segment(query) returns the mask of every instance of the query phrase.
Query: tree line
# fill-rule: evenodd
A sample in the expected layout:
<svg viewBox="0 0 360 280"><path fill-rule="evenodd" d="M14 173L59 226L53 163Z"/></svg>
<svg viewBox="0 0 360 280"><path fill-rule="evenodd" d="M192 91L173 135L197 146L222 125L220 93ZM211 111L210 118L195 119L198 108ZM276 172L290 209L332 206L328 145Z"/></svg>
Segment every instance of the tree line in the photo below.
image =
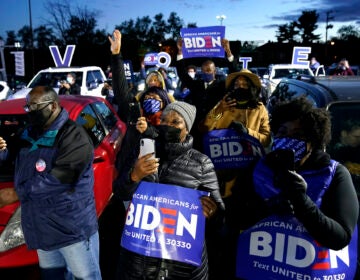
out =
<svg viewBox="0 0 360 280"><path fill-rule="evenodd" d="M36 56L36 71L49 66L49 62L41 60L52 59L48 50L49 45L56 45L62 48L70 44L75 44L77 49L76 56L73 60L73 65L98 65L105 68L109 64L108 35L107 30L98 28L98 19L102 12L90 10L85 7L72 7L70 0L48 0L43 2L48 14L44 23L32 29L27 24L16 32L13 30L7 31L7 37L4 44L10 46L20 41L23 50L30 50L45 57ZM184 22L175 12L171 12L167 19L162 13L156 14L152 19L148 16L139 17L115 24L114 28L121 30L123 37L123 57L132 60L136 70L139 61L139 56L151 51L160 51L162 46L169 45L175 48L177 39L180 35L180 29L185 26ZM321 36L315 33L318 27L319 14L314 10L303 11L297 20L278 26L276 33L276 38L279 43L297 43L308 44L319 42ZM330 39L333 40L360 41L360 32L356 26L342 26L338 31L338 37ZM250 42L240 42L241 49L247 52L255 48ZM196 23L188 23L185 27L196 27ZM88 57L89 52L96 53L96 56Z"/></svg>

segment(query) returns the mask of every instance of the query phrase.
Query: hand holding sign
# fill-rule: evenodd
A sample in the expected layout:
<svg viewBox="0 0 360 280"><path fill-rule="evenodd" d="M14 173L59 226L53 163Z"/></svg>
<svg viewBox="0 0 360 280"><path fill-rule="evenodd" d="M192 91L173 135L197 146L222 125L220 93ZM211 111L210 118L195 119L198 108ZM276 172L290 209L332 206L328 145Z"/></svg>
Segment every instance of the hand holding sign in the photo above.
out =
<svg viewBox="0 0 360 280"><path fill-rule="evenodd" d="M211 197L207 196L204 196L200 198L202 206L204 216L207 218L209 218L214 215L217 209L217 205L213 199Z"/></svg>

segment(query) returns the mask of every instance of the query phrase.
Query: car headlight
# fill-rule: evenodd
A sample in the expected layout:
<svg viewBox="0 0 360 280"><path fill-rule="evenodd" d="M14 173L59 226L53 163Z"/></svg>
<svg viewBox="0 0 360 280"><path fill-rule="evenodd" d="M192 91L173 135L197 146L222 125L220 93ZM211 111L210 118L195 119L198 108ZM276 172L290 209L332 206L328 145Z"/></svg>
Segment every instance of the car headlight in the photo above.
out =
<svg viewBox="0 0 360 280"><path fill-rule="evenodd" d="M0 239L0 252L4 252L8 250L19 246L24 244L25 242L24 236L23 233L21 226L21 207L18 207L10 219L7 225L2 233L1 232Z"/></svg>

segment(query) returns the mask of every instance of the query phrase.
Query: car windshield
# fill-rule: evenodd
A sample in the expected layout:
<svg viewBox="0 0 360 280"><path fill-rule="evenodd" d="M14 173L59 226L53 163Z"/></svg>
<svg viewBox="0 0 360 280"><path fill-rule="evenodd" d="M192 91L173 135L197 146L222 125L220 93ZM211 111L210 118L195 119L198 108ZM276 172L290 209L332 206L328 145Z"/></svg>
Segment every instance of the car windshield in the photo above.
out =
<svg viewBox="0 0 360 280"><path fill-rule="evenodd" d="M67 74L70 72L66 71L63 71L65 72L42 72L38 74L29 86L31 88L35 87L36 86L50 86L54 88L59 88L62 81L66 81ZM76 72L76 80L81 82L83 73L81 72Z"/></svg>
<svg viewBox="0 0 360 280"><path fill-rule="evenodd" d="M0 161L0 182L7 182L13 180L15 160L17 154L20 146L19 142L19 138L24 128L28 123L27 114L21 115L0 115L0 133L1 137L5 139L7 143L7 146L9 153L8 159L4 161Z"/></svg>
<svg viewBox="0 0 360 280"><path fill-rule="evenodd" d="M286 69L276 69L275 72L274 78L279 78L290 77L294 75L299 75L303 74L307 75L311 75L309 69L303 69L293 68L290 68Z"/></svg>

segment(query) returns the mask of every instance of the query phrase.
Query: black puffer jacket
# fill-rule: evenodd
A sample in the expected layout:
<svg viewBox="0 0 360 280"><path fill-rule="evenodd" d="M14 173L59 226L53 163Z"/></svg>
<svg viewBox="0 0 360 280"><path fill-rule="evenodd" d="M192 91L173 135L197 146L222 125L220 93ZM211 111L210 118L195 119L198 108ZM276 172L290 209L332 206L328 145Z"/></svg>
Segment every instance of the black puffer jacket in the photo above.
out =
<svg viewBox="0 0 360 280"><path fill-rule="evenodd" d="M224 210L224 205L220 193L216 174L211 160L205 155L192 148L193 138L188 134L186 141L182 143L168 143L162 146L164 150L157 150L157 156L161 158L157 176L148 176L145 180L163 183L178 185L185 187L207 191L211 193L211 197L215 200L220 208ZM120 256L120 263L118 279L127 280L134 279L173 279L200 280L208 278L208 264L206 248L204 243L202 258L202 262L201 266L197 267L184 263L156 258L142 256L124 249L122 249ZM137 154L136 157L126 162L130 163L128 168L124 168L122 174L119 174L119 178L115 181L113 186L115 194L124 200L130 200L139 183L131 182L130 177L131 167L137 158ZM166 274L166 277L160 278Z"/></svg>

